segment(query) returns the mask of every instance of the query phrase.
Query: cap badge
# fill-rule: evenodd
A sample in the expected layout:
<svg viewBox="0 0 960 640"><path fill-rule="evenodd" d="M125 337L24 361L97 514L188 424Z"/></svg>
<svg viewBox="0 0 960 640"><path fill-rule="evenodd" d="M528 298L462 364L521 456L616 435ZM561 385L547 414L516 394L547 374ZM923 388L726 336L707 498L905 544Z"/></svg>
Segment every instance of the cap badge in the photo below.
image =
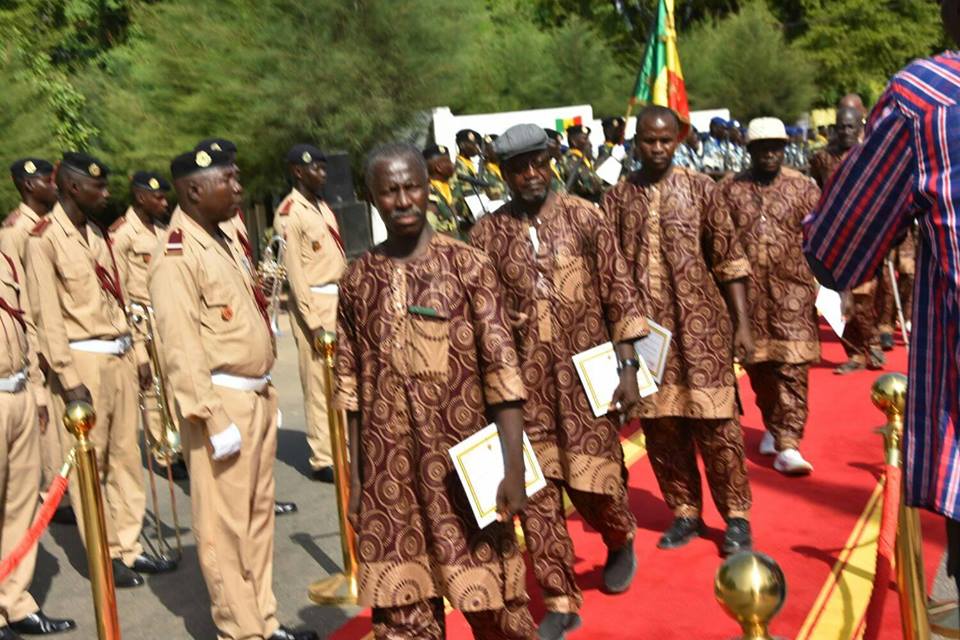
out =
<svg viewBox="0 0 960 640"><path fill-rule="evenodd" d="M438 145L438 150L443 154L449 153L447 151L447 148L444 146L440 145L439 147Z"/></svg>
<svg viewBox="0 0 960 640"><path fill-rule="evenodd" d="M24 164L23 168L26 173L31 175L36 173L37 168L33 161L28 160Z"/></svg>
<svg viewBox="0 0 960 640"><path fill-rule="evenodd" d="M159 190L160 186L159 181L155 178L151 178L148 183L150 188L154 190Z"/></svg>
<svg viewBox="0 0 960 640"><path fill-rule="evenodd" d="M312 157L309 151L304 151L301 157L302 161L307 164L310 164L312 161Z"/></svg>
<svg viewBox="0 0 960 640"><path fill-rule="evenodd" d="M205 151L200 151L196 154L195 161L197 166L203 168L209 167L212 163L212 159L210 155Z"/></svg>
<svg viewBox="0 0 960 640"><path fill-rule="evenodd" d="M95 163L91 163L88 168L88 172L91 176L96 178L101 176L101 169L99 165Z"/></svg>
<svg viewBox="0 0 960 640"><path fill-rule="evenodd" d="M218 151L218 152L223 150L222 149L219 143L213 142L210 146L211 150Z"/></svg>

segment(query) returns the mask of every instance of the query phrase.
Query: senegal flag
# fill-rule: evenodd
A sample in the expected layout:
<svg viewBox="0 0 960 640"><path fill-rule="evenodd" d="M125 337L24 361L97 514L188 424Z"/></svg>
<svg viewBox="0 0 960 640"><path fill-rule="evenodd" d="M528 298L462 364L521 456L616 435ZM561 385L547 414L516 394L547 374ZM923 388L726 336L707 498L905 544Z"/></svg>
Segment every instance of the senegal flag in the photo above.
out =
<svg viewBox="0 0 960 640"><path fill-rule="evenodd" d="M631 104L653 104L665 106L674 110L684 122L689 123L689 106L677 46L677 35L674 18L674 0L660 0L655 24L645 51L643 63L639 73L631 100Z"/></svg>

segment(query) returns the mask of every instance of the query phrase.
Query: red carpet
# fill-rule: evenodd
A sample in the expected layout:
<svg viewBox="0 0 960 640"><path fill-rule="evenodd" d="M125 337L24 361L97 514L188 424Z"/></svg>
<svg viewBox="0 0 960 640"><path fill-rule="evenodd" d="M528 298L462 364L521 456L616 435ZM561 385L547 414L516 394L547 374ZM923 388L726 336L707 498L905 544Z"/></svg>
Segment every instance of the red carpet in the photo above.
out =
<svg viewBox="0 0 960 640"><path fill-rule="evenodd" d="M772 460L757 454L763 427L746 377L741 380L741 393L746 413L743 420L754 506L752 517L756 549L772 556L784 570L789 588L786 604L770 629L775 634L788 638L823 638L848 639L860 635L865 602L863 583L854 590L847 583L825 588L837 563L851 534L864 528L857 525L877 485L882 459L882 438L872 430L883 423L883 416L870 403L869 390L880 372L862 372L843 377L832 374L833 367L844 359L842 349L832 334L824 332L824 361L811 370L810 391L811 412L802 452L817 468L809 478L789 479L772 470ZM620 596L607 596L599 591L605 550L598 535L588 530L577 515L568 522L577 552L576 570L584 593L583 626L569 637L593 640L647 638L730 638L738 629L716 604L712 589L713 576L722 559L718 553L724 526L709 498L705 498L708 535L678 551L659 551L654 544L672 517L662 501L647 459L643 457L630 468L630 500L640 526L635 540L639 569L632 590ZM945 544L940 520L923 516L928 582L932 578ZM886 604L884 638L901 638L897 594L891 590ZM369 611L331 636L338 640L352 640L370 633ZM448 638L472 638L464 618L452 612L448 617ZM888 355L887 371L906 371L906 351L901 346ZM872 562L868 570L851 567L847 573L865 584L872 573ZM862 548L861 557L873 551L862 546L876 541L868 528L857 541ZM529 587L537 620L543 613L535 584Z"/></svg>

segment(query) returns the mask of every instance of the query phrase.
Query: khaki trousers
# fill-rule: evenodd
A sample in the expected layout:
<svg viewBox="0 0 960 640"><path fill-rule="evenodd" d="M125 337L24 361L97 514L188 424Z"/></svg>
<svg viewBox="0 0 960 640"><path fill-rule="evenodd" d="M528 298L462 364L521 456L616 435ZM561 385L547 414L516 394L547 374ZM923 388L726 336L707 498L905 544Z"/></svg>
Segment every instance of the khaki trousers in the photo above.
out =
<svg viewBox="0 0 960 640"><path fill-rule="evenodd" d="M41 464L40 496L45 499L46 491L59 473L64 461L63 449L71 447L72 436L64 429L62 422L54 417L54 407L51 401L50 387L44 387L43 392L46 396L46 403L49 414L49 422L45 433L39 434L39 453ZM70 504L69 494L65 494L60 505L65 506Z"/></svg>
<svg viewBox="0 0 960 640"><path fill-rule="evenodd" d="M201 568L211 601L211 614L220 640L261 640L269 637L280 627L276 617L277 603L272 586L274 535L274 465L277 443L277 392L270 386L262 393L238 391L221 387L214 387L229 416L241 432L241 446L239 454L222 461L212 461L207 427L190 420L182 419L185 458L190 476L193 527Z"/></svg>
<svg viewBox="0 0 960 640"><path fill-rule="evenodd" d="M418 602L407 606L387 608L374 608L372 614L374 636L376 640L445 640L444 604L441 597ZM507 602L502 609L462 613L469 623L475 640L531 640L537 637L534 623L525 600Z"/></svg>
<svg viewBox="0 0 960 640"><path fill-rule="evenodd" d="M756 397L756 403L761 412L765 428L774 437L778 452L790 448L798 449L803 436L808 413L808 382L809 364L792 364L768 361L754 364L748 364L745 368Z"/></svg>
<svg viewBox="0 0 960 640"><path fill-rule="evenodd" d="M333 465L329 428L326 386L324 377L325 359L312 348L310 331L294 308L290 314L290 323L298 351L299 371L304 401L307 441L311 453L309 462L312 469L316 470ZM326 330L334 331L335 323Z"/></svg>
<svg viewBox="0 0 960 640"><path fill-rule="evenodd" d="M650 461L666 503L677 517L697 517L702 511L702 490L696 455L698 448L703 459L709 488L716 507L725 520L731 517L745 517L750 509L752 499L746 471L742 431L738 419L702 419L675 417L642 420Z"/></svg>
<svg viewBox="0 0 960 640"><path fill-rule="evenodd" d="M39 444L35 403L30 392L25 390L18 393L0 393L0 524L0 558L6 557L19 544L31 525L36 512L40 478ZM40 609L27 590L33 578L38 548L34 545L10 575L0 583L0 629L12 621L18 621Z"/></svg>
<svg viewBox="0 0 960 640"><path fill-rule="evenodd" d="M106 535L111 558L120 559L129 567L143 551L139 539L146 507L146 497L137 426L139 409L138 380L132 352L119 356L78 351L72 352L74 363L84 384L90 392L96 414L96 424L88 436L95 448L104 504ZM50 410L50 428L62 427L65 407L62 390L57 380L52 387L52 404ZM81 500L76 472L71 473L69 489L75 502ZM75 509L81 539L85 545L82 510ZM75 439L68 434L63 439L65 456L74 445Z"/></svg>

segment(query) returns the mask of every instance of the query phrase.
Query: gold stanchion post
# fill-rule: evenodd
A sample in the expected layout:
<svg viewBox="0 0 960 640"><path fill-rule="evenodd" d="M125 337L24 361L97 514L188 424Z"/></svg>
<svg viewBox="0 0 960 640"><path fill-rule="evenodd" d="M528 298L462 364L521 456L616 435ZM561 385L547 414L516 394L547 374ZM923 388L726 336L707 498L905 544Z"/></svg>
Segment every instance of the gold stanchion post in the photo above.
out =
<svg viewBox="0 0 960 640"><path fill-rule="evenodd" d="M714 583L715 598L727 614L739 623L744 634L735 640L776 640L769 634L768 625L781 609L786 599L786 583L784 575L778 564L767 555L750 550L728 557L717 571Z"/></svg>
<svg viewBox="0 0 960 640"><path fill-rule="evenodd" d="M106 529L95 449L86 435L96 424L96 415L92 406L84 402L72 402L66 408L63 421L66 428L77 440L76 455L76 471L78 478L87 556L99 640L120 640L121 636L118 618L114 578L106 537Z"/></svg>
<svg viewBox="0 0 960 640"><path fill-rule="evenodd" d="M325 359L324 373L329 425L334 466L340 532L343 560L343 572L327 577L311 584L308 591L310 599L319 605L357 604L357 557L355 533L348 519L350 476L344 413L334 408L334 367L335 333L325 332L320 347Z"/></svg>

